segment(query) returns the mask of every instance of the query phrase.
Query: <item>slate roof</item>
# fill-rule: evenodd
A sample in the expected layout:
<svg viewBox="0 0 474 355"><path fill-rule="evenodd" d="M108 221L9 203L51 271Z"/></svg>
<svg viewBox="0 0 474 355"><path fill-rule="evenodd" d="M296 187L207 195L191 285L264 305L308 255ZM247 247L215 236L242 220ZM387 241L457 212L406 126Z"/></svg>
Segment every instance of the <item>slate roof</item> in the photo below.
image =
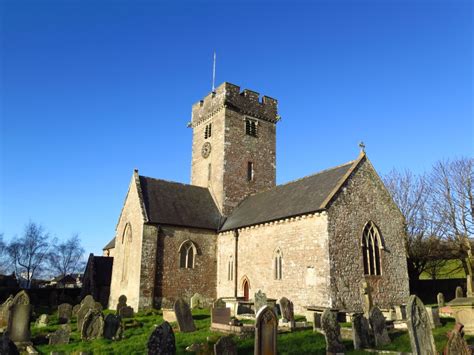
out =
<svg viewBox="0 0 474 355"><path fill-rule="evenodd" d="M201 187L151 178L143 176L139 176L143 199L149 223L155 223L209 229L218 230L221 222L221 215L208 189Z"/></svg>
<svg viewBox="0 0 474 355"><path fill-rule="evenodd" d="M269 190L249 196L238 205L227 219L221 229L223 231L257 224L317 211L324 209L327 201L336 188L340 187L341 181L350 171L354 164L354 160L343 165L333 168L281 185L279 185Z"/></svg>
<svg viewBox="0 0 474 355"><path fill-rule="evenodd" d="M103 250L107 250L110 249L115 248L115 236L113 239L106 244L106 246L104 246Z"/></svg>

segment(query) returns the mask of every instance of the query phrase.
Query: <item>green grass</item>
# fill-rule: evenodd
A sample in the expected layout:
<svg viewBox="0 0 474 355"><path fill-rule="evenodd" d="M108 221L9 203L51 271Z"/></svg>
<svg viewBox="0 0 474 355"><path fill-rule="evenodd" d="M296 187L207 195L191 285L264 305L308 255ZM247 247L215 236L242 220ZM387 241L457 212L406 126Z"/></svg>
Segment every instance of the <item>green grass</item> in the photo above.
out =
<svg viewBox="0 0 474 355"><path fill-rule="evenodd" d="M120 341L112 341L104 339L82 342L76 328L75 318L71 324L72 331L70 344L53 346L47 345L45 335L59 328L57 315L50 316L51 325L44 328L36 328L32 322L32 335L35 346L41 354L48 354L52 351L62 351L69 354L81 351L85 351L95 354L145 354L147 341L155 326L163 321L161 311L154 311L140 312L132 319L125 319L124 339ZM325 341L324 336L309 329L278 335L278 348L279 354L325 354ZM175 323L171 324L175 332L177 350L177 354L190 354L185 352L185 348L194 343L208 344L210 350L222 334L210 331L210 318L209 309L192 311L197 331L193 333L180 333ZM382 349L411 352L408 333L404 331L397 331L390 333L393 342ZM446 333L454 327L454 319L444 320L444 326L433 331L438 350L441 352L447 340ZM234 339L238 344L238 354L252 354L254 347L254 338ZM367 352L353 350L352 341L344 341L348 354L366 354ZM466 337L469 343L474 345L474 337Z"/></svg>
<svg viewBox="0 0 474 355"><path fill-rule="evenodd" d="M466 277L461 261L457 259L450 259L452 260L447 260L445 264L436 272L436 279L443 279L462 278ZM427 272L423 272L420 276L421 280L431 279L431 275Z"/></svg>

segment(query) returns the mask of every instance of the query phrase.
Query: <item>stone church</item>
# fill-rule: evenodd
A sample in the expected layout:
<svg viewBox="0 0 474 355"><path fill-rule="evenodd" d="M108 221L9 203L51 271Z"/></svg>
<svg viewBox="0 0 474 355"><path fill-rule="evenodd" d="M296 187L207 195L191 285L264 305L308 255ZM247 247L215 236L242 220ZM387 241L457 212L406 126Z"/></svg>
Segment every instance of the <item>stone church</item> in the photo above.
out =
<svg viewBox="0 0 474 355"><path fill-rule="evenodd" d="M276 126L279 120L276 100L228 83L224 83L192 107L192 120L189 125L193 131L191 184L184 184L143 176L134 171L116 229L115 238L104 248L106 254L114 257L109 305L113 309L121 294L125 294L130 305L136 309L155 307L181 296L188 297L197 292L209 298L238 297L250 300L258 289L275 299L285 296L294 302L295 312L302 312L306 305L332 307L347 310L361 310L363 301L361 286L364 280L370 285L375 305L385 308L405 302L409 293L404 236L404 219L365 153L346 163L282 185L276 185Z"/></svg>

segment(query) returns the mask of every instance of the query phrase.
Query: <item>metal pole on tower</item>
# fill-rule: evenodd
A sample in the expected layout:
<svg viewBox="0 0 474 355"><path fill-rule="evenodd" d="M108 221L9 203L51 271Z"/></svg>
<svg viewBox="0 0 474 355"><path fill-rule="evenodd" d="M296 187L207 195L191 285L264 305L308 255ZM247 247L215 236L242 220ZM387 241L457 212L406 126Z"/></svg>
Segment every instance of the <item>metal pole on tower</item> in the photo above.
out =
<svg viewBox="0 0 474 355"><path fill-rule="evenodd" d="M215 92L215 77L216 61L216 53L214 50L213 65L213 69L212 86L212 92Z"/></svg>

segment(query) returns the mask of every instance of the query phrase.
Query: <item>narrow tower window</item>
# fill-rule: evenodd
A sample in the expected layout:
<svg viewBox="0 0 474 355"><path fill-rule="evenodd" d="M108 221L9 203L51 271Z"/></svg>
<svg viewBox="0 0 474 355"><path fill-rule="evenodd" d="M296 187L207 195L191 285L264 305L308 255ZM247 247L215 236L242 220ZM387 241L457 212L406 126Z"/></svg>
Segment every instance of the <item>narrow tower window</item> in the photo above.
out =
<svg viewBox="0 0 474 355"><path fill-rule="evenodd" d="M206 139L211 137L212 133L212 123L208 123L210 124L206 125L205 130L204 138Z"/></svg>
<svg viewBox="0 0 474 355"><path fill-rule="evenodd" d="M246 119L245 130L246 134L255 137L257 137L257 124L256 120L248 119Z"/></svg>
<svg viewBox="0 0 474 355"><path fill-rule="evenodd" d="M228 280L231 281L233 280L233 275L234 271L233 266L233 258L231 255L228 262Z"/></svg>
<svg viewBox="0 0 474 355"><path fill-rule="evenodd" d="M212 167L210 162L208 165L208 181L212 180L211 179L212 173Z"/></svg>
<svg viewBox="0 0 474 355"><path fill-rule="evenodd" d="M278 250L275 252L274 259L274 278L277 280L281 280L282 278L282 255L280 250Z"/></svg>
<svg viewBox="0 0 474 355"><path fill-rule="evenodd" d="M254 177L254 173L253 162L248 162L247 169L247 181L253 181Z"/></svg>

